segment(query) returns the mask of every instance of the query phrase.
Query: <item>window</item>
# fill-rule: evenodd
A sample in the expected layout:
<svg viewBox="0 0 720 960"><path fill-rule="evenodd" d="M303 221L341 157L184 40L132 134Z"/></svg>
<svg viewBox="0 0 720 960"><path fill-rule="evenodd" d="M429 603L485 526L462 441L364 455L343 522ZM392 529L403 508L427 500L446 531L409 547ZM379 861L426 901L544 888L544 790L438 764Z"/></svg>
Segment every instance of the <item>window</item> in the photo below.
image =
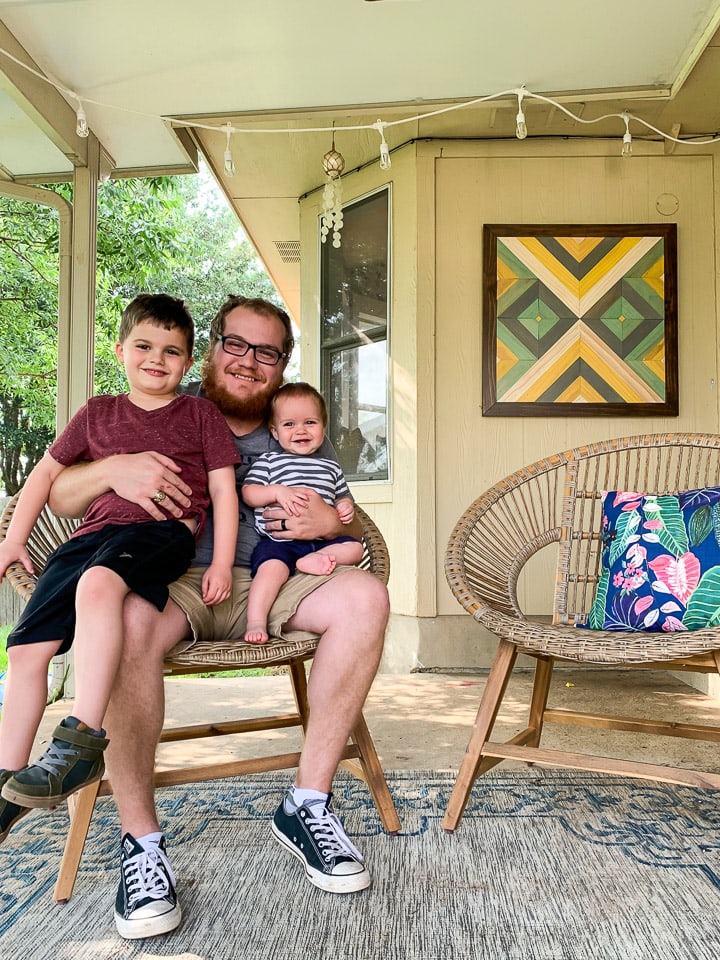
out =
<svg viewBox="0 0 720 960"><path fill-rule="evenodd" d="M389 238L389 187L344 207L341 248L334 248L331 243L323 244L321 250L321 389L327 401L329 417L328 434L338 454L340 463L349 481L387 480L389 476L388 441L388 380Z"/></svg>

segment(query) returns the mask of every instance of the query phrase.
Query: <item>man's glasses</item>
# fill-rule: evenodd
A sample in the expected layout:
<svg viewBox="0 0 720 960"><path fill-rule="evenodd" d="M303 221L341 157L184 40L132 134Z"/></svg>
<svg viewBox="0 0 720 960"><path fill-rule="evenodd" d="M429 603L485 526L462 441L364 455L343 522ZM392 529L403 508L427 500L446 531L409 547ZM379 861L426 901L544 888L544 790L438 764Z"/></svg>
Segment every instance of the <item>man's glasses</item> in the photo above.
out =
<svg viewBox="0 0 720 960"><path fill-rule="evenodd" d="M283 359L287 358L288 354L279 351L273 347L261 345L254 345L239 337L235 336L226 336L220 335L216 338L221 342L223 351L236 357L244 357L251 349L257 362L266 365L276 365Z"/></svg>

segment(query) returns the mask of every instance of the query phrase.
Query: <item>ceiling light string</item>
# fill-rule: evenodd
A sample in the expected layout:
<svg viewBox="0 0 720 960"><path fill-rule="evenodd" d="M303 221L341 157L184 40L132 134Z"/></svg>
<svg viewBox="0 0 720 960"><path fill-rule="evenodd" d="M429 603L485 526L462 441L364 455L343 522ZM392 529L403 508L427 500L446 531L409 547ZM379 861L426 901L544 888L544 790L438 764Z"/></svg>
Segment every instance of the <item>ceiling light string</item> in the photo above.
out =
<svg viewBox="0 0 720 960"><path fill-rule="evenodd" d="M350 131L377 130L381 136L381 163L387 163L389 168L389 149L383 132L388 128L419 121L488 102L513 96L517 98L516 134L521 140L523 129L527 131L523 102L529 99L541 101L559 110L578 123L589 125L613 118L639 123L662 139L682 145L704 146L720 142L720 135L682 139L660 129L637 115L628 112L608 114L590 119L581 118L555 99L530 91L524 86L506 90L453 104L410 117L387 121L379 120L375 123L342 126L342 130ZM238 128L229 123L219 126L215 124L206 124L167 115L149 113L81 96L61 83L28 65L0 46L0 54L51 86L76 103L77 130L78 136L86 136L87 122L84 106L89 104L106 109L111 109L152 120L160 120L178 127L192 128L216 133L224 131L227 138L231 134L295 134L332 132L336 127L276 128ZM630 133L628 125L623 140L623 147L629 142L624 138Z"/></svg>

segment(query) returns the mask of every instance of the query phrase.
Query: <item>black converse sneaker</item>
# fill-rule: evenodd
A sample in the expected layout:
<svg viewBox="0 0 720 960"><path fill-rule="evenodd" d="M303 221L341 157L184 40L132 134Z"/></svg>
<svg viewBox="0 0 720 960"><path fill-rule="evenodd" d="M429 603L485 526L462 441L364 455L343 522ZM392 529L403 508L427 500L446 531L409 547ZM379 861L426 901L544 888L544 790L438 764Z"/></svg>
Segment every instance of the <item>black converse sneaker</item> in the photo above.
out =
<svg viewBox="0 0 720 960"><path fill-rule="evenodd" d="M307 802L290 813L286 807L286 800L281 803L274 816L271 827L273 835L284 847L304 864L306 875L311 883L326 891L336 893L347 893L359 891L368 887L371 882L370 874L364 864L362 856L349 840L338 818L330 809L331 794L326 801L318 800Z"/></svg>
<svg viewBox="0 0 720 960"><path fill-rule="evenodd" d="M21 818L30 812L30 808L21 806L3 798L0 795L0 844L4 841L12 828ZM0 770L0 789L13 774L13 771L4 770Z"/></svg>
<svg viewBox="0 0 720 960"><path fill-rule="evenodd" d="M39 759L9 777L2 787L2 797L21 806L46 808L55 806L74 792L100 779L104 772L104 751L108 743L104 730L94 731L76 718L71 716L66 718L54 729L52 741Z"/></svg>
<svg viewBox="0 0 720 960"><path fill-rule="evenodd" d="M178 926L182 917L175 890L175 878L167 857L164 838L146 850L129 834L124 834L121 843L121 876L114 913L117 930L124 939L140 939L168 933Z"/></svg>

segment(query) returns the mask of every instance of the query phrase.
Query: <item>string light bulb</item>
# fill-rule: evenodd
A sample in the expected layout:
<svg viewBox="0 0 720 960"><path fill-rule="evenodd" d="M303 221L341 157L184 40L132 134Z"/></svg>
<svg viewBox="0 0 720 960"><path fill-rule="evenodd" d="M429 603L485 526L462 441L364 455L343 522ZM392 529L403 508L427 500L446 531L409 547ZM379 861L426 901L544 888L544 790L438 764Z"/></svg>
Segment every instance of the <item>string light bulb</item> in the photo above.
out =
<svg viewBox="0 0 720 960"><path fill-rule="evenodd" d="M630 118L628 114L625 113L621 115L625 123L625 132L623 136L623 142L621 152L621 156L624 158L628 158L632 156L632 136L629 129L629 122Z"/></svg>
<svg viewBox="0 0 720 960"><path fill-rule="evenodd" d="M232 130L232 125L228 122L226 125L226 148L224 152L224 171L227 176L233 176L236 172L236 168L231 151L230 142Z"/></svg>
<svg viewBox="0 0 720 960"><path fill-rule="evenodd" d="M525 116L522 105L525 94L525 88L523 87L517 91L518 103L518 111L516 117L516 135L517 139L522 140L526 138L528 133L525 118Z"/></svg>
<svg viewBox="0 0 720 960"><path fill-rule="evenodd" d="M89 135L89 130L86 115L81 100L78 98L78 105L76 113L76 134L82 138L87 138Z"/></svg>
<svg viewBox="0 0 720 960"><path fill-rule="evenodd" d="M373 126L379 132L381 139L379 165L382 170L389 170L392 166L389 147L385 138L384 131L386 124L379 119Z"/></svg>

